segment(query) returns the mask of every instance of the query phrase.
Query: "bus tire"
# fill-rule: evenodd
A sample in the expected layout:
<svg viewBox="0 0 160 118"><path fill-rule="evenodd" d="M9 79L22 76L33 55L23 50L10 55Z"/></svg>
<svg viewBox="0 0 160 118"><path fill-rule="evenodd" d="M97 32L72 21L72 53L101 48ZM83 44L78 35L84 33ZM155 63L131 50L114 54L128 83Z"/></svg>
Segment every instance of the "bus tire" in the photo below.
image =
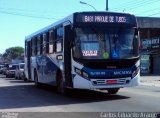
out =
<svg viewBox="0 0 160 118"><path fill-rule="evenodd" d="M64 85L62 74L60 71L58 73L57 71L56 79L57 87L56 85L57 89L57 92L63 95L66 95L66 89Z"/></svg>
<svg viewBox="0 0 160 118"><path fill-rule="evenodd" d="M106 90L108 91L108 94L116 94L119 90L121 88L112 88L114 89L110 89Z"/></svg>
<svg viewBox="0 0 160 118"><path fill-rule="evenodd" d="M34 79L35 83L34 81L36 87L38 87L36 88L40 87L40 85L38 81L38 76L36 70L34 73Z"/></svg>
<svg viewBox="0 0 160 118"><path fill-rule="evenodd" d="M23 75L22 79L23 79L26 83L28 79L27 78L23 72L24 77Z"/></svg>

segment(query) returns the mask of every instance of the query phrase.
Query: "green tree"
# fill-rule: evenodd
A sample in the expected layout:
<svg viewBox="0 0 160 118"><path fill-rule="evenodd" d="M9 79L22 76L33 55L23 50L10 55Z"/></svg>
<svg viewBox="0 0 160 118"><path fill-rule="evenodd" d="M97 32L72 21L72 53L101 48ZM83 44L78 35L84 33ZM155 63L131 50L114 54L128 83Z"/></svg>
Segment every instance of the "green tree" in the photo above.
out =
<svg viewBox="0 0 160 118"><path fill-rule="evenodd" d="M24 53L24 48L19 46L15 47L11 47L6 49L5 52L2 57L4 58L4 60L8 61L12 61L10 60L18 58Z"/></svg>

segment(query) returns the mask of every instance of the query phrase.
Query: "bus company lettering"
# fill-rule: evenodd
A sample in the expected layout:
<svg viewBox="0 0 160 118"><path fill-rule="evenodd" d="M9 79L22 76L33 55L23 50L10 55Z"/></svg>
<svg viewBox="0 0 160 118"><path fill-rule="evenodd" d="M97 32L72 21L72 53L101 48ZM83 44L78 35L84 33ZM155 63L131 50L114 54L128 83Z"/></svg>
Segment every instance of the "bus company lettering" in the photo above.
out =
<svg viewBox="0 0 160 118"><path fill-rule="evenodd" d="M118 23L123 23L127 22L126 17L124 16L84 16L84 22L100 22L104 23L102 22L106 23L104 22L109 23L115 23L113 22Z"/></svg>
<svg viewBox="0 0 160 118"><path fill-rule="evenodd" d="M125 75L132 74L131 70L127 70L129 71L116 71L115 70L114 75Z"/></svg>
<svg viewBox="0 0 160 118"><path fill-rule="evenodd" d="M106 73L102 71L103 72L91 72L89 73L93 76L101 76L99 75L104 76Z"/></svg>

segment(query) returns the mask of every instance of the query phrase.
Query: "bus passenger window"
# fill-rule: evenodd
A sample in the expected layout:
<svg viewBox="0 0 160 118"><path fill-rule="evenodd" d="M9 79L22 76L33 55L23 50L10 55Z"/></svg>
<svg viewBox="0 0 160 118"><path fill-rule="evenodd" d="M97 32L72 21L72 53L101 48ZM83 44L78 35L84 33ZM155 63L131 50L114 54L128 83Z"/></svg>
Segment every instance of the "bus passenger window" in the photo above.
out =
<svg viewBox="0 0 160 118"><path fill-rule="evenodd" d="M49 53L49 32L47 32L46 35L46 53Z"/></svg>
<svg viewBox="0 0 160 118"><path fill-rule="evenodd" d="M64 30L63 32L63 27L59 27L56 31L57 31L56 34L57 38L56 36L57 39L62 39L63 38Z"/></svg>
<svg viewBox="0 0 160 118"><path fill-rule="evenodd" d="M51 31L49 33L49 53L53 53L54 51L54 46L55 48L54 43L54 37L55 39L54 33L55 32Z"/></svg>
<svg viewBox="0 0 160 118"><path fill-rule="evenodd" d="M36 56L37 54L37 37L35 37L35 45L34 52Z"/></svg>
<svg viewBox="0 0 160 118"><path fill-rule="evenodd" d="M56 52L61 52L63 49L63 44L62 46L63 38L63 33L64 35L63 27L59 27L56 31Z"/></svg>
<svg viewBox="0 0 160 118"><path fill-rule="evenodd" d="M32 57L32 40L30 39L29 43L28 47L29 45L29 52Z"/></svg>
<svg viewBox="0 0 160 118"><path fill-rule="evenodd" d="M35 37L31 39L33 40L31 41L32 43L32 49L31 47L32 51L32 56L35 56L36 54L36 38Z"/></svg>
<svg viewBox="0 0 160 118"><path fill-rule="evenodd" d="M56 52L61 52L62 50L62 45L61 41L62 40L56 42Z"/></svg>
<svg viewBox="0 0 160 118"><path fill-rule="evenodd" d="M46 34L43 34L43 54L47 53L46 52Z"/></svg>
<svg viewBox="0 0 160 118"><path fill-rule="evenodd" d="M27 56L27 47L28 49L27 45L27 41L25 41L25 56Z"/></svg>
<svg viewBox="0 0 160 118"><path fill-rule="evenodd" d="M40 54L42 54L43 50L43 35L41 35L40 38Z"/></svg>
<svg viewBox="0 0 160 118"><path fill-rule="evenodd" d="M40 40L40 36L38 36L37 41L37 55L40 55L40 44L41 46Z"/></svg>

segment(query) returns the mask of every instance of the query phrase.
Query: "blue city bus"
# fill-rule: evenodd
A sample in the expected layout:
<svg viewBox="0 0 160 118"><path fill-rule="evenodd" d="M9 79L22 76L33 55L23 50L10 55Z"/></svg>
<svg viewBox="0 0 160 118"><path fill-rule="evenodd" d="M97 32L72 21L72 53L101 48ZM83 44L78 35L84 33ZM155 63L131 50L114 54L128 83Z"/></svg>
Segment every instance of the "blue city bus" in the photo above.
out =
<svg viewBox="0 0 160 118"><path fill-rule="evenodd" d="M138 33L136 17L134 15L126 13L106 12L77 12L59 21L36 32L26 37L25 42L25 73L27 80L34 81L36 86L42 83L52 85L57 87L58 92L65 93L68 88L72 89L107 90L109 94L116 94L120 88L126 87L130 87L139 85L140 79L140 66L139 43L139 37Z"/></svg>

